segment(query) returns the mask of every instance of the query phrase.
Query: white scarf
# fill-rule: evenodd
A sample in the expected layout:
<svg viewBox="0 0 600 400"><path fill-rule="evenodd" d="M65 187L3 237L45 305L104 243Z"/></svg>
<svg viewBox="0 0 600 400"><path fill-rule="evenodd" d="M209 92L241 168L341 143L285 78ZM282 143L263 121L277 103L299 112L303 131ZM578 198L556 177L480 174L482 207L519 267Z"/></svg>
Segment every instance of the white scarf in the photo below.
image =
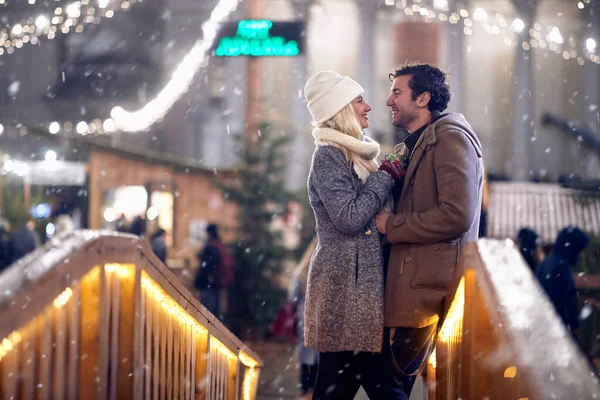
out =
<svg viewBox="0 0 600 400"><path fill-rule="evenodd" d="M353 163L354 171L364 184L370 174L378 169L378 165L375 159L379 155L380 149L379 144L372 139L365 136L363 141L333 129L320 127L314 129L312 134L315 139L315 145L320 146L332 145L335 147L341 146L347 150Z"/></svg>

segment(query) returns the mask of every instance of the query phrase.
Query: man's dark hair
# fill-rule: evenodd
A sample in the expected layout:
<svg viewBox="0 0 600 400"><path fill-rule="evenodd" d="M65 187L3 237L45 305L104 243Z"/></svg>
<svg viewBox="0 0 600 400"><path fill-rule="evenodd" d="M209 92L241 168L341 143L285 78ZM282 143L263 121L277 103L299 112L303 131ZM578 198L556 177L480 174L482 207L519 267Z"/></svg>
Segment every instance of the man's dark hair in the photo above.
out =
<svg viewBox="0 0 600 400"><path fill-rule="evenodd" d="M412 75L408 84L412 91L412 96L413 102L420 95L425 92L429 92L431 96L430 100L428 104L428 109L433 113L442 113L447 107L451 97L450 88L447 79L447 74L438 68L429 64L413 63L405 65L389 74L390 82L400 76Z"/></svg>

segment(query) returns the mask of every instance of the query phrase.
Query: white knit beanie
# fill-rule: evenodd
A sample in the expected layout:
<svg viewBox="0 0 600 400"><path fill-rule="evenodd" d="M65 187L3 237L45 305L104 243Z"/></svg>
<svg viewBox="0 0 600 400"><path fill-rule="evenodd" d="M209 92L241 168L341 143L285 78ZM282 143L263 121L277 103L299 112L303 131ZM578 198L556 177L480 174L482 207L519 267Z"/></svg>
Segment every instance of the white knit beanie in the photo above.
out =
<svg viewBox="0 0 600 400"><path fill-rule="evenodd" d="M331 71L321 71L311 77L307 82L304 89L304 94L308 104L308 108L313 118L313 126L329 120L357 97L364 93L364 89L356 82L350 78Z"/></svg>

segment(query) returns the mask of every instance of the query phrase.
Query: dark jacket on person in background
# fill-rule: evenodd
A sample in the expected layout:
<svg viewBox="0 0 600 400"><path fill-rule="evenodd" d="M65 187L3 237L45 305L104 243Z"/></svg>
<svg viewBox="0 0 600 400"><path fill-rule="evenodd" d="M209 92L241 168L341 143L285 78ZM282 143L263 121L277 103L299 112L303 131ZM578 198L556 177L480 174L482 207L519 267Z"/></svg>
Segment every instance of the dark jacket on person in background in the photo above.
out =
<svg viewBox="0 0 600 400"><path fill-rule="evenodd" d="M572 269L577 263L580 253L589 244L589 237L580 229L576 227L568 227L561 231L549 255L537 268L536 275L554 306L557 312L565 324L571 331L578 329L579 325L578 310L578 297L573 277Z"/></svg>

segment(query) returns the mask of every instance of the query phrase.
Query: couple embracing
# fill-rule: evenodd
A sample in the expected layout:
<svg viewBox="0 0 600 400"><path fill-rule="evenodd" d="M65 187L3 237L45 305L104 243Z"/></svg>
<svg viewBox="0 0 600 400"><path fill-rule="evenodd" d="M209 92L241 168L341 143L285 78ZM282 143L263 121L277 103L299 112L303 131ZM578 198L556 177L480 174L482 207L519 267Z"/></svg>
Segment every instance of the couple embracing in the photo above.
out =
<svg viewBox="0 0 600 400"><path fill-rule="evenodd" d="M458 262L463 245L477 239L481 203L483 172L481 145L473 129L461 114L444 113L451 96L446 74L435 66L424 64L409 64L390 74L391 93L385 105L391 109L393 126L407 129L409 136L379 165L377 161L380 151L378 143L365 135L371 106L366 102L363 89L357 82L333 72L322 71L310 78L305 87L305 95L315 128L312 133L316 144L308 180L309 200L315 215L318 242L310 263L306 293L304 345L319 352L319 364L313 399L353 399L361 385L371 399L408 399L416 376L429 355L449 301L447 293L460 277Z"/></svg>

